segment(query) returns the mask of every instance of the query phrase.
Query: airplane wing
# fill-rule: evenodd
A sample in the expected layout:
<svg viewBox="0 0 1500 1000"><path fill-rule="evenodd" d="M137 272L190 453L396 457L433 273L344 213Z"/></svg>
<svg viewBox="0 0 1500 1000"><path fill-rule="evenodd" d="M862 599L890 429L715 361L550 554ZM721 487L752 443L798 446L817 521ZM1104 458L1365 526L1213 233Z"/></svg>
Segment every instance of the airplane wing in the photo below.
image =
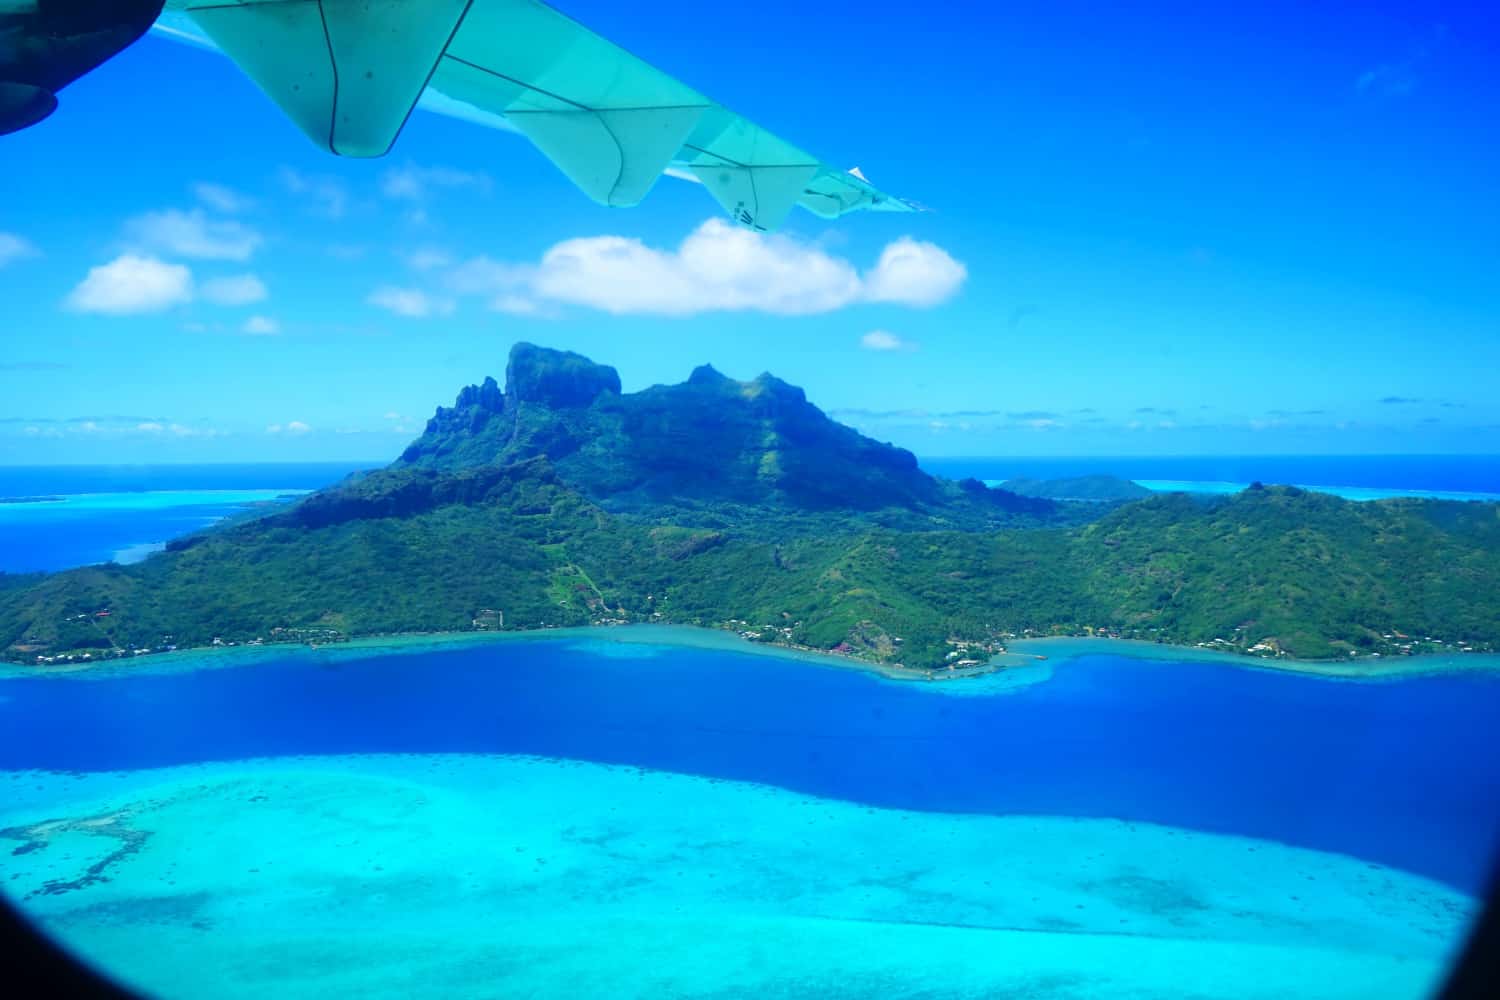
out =
<svg viewBox="0 0 1500 1000"><path fill-rule="evenodd" d="M338 155L376 157L388 152L412 110L418 106L516 131L524 135L591 199L608 206L636 206L664 172L700 182L735 221L758 230L775 230L797 204L828 220L857 210L914 211L918 206L878 190L858 172L833 168L646 63L538 0L169 0L155 27L166 34L207 44L232 58L312 141Z"/></svg>

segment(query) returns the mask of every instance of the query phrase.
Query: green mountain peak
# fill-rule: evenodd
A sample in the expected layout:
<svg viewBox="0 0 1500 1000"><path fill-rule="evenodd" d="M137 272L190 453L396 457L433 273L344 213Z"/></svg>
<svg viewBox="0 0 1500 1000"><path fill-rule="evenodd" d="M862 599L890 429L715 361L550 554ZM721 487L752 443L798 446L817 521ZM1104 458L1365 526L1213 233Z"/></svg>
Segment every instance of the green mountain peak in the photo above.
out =
<svg viewBox="0 0 1500 1000"><path fill-rule="evenodd" d="M618 372L578 354L519 343L511 350L503 393L493 378L462 390L452 408L439 408L421 436L404 451L397 465L450 471L485 464L507 464L545 455L563 480L609 508L628 509L647 503L695 503L719 501L813 509L915 508L949 502L948 492L940 481L922 471L911 452L871 439L833 420L808 401L803 390L767 373L742 383L703 364L683 382L622 394Z"/></svg>

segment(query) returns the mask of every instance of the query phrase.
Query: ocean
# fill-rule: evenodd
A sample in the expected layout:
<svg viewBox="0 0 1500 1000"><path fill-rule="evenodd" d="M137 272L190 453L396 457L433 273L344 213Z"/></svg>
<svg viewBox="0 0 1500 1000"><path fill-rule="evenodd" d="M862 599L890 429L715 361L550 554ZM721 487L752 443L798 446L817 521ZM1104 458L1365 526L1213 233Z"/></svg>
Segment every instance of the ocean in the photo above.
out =
<svg viewBox="0 0 1500 1000"><path fill-rule="evenodd" d="M1500 790L1500 755L1490 727L1500 716L1500 676L1485 673L1363 684L1283 673L1089 655L1022 691L986 692L985 682L876 682L862 673L728 651L570 640L495 643L472 648L331 658L288 652L242 668L81 678L8 679L0 769L105 772L268 757L381 753L514 754L593 761L782 787L806 794L888 808L929 812L1117 817L1254 837L1360 856L1478 892L1488 876L1491 834L1500 830L1500 796L1475 797L1475 789Z"/></svg>
<svg viewBox="0 0 1500 1000"><path fill-rule="evenodd" d="M1500 817L1500 657L1468 657L1457 672L1359 682L1321 678L1106 642L1049 649L1049 659L976 680L922 684L704 643L694 632L631 629L313 650L278 647L176 654L64 674L0 670L0 892L97 967L154 996L965 997L1425 997L1435 988L1472 921L1492 871ZM64 502L0 505L0 568L56 568L111 557L343 478L349 466L0 470L0 496L67 496ZM1321 478L1352 489L1488 492L1485 461L1414 460L1318 472L1303 460L1121 460L1111 474L1197 483ZM977 460L923 463L946 476L1074 475L1102 470L1088 461Z"/></svg>
<svg viewBox="0 0 1500 1000"><path fill-rule="evenodd" d="M1011 478L1058 478L1102 474L1134 480L1153 490L1221 493L1239 490L1254 482L1302 486L1358 500L1397 496L1423 496L1462 500L1500 500L1500 455L1264 456L975 457L923 459L921 465L929 472L951 478L973 477L995 484Z"/></svg>
<svg viewBox="0 0 1500 1000"><path fill-rule="evenodd" d="M146 669L0 679L0 836L0 887L61 940L131 984L161 996L997 996L1423 997L1436 983L1476 913L1500 819L1500 763L1491 734L1500 711L1500 670L1366 684L1202 662L1142 660L1114 652L1060 656L975 685L892 681L852 669L677 644L670 630L647 644L565 636L384 649L197 653Z"/></svg>
<svg viewBox="0 0 1500 1000"><path fill-rule="evenodd" d="M55 570L110 561L130 563L163 549L165 542L264 505L281 503L339 480L360 467L345 463L329 464L257 464L221 465L0 467L0 572L18 573Z"/></svg>

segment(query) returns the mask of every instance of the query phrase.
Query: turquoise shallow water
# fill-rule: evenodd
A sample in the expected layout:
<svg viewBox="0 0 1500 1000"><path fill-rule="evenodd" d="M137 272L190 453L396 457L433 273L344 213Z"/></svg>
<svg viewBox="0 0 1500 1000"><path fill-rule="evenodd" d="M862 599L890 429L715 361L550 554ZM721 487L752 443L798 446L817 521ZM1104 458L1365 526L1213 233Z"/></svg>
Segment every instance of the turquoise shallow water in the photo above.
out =
<svg viewBox="0 0 1500 1000"><path fill-rule="evenodd" d="M1500 679L1488 671L1369 683L1303 677L1221 663L1131 659L1119 645L1049 644L1049 661L969 682L922 684L740 651L613 639L673 633L612 631L521 640L186 657L80 674L0 679L0 889L84 957L150 993L167 997L457 996L1422 997L1435 985L1474 915L1496 825L1494 727Z"/></svg>
<svg viewBox="0 0 1500 1000"><path fill-rule="evenodd" d="M753 654L749 644L711 648L615 641L638 632L624 629L526 640L310 650L278 647L165 657L118 663L79 673L43 674L16 668L0 690L0 769L96 772L282 756L370 753L515 753L620 764L784 787L801 793L883 807L934 812L1115 817L1267 839L1398 866L1473 893L1485 886L1500 818L1500 758L1493 735L1500 716L1500 675L1487 669L1361 684L1199 660L1143 659L1163 647L1120 644L1141 655L1080 654L969 681L934 683L892 682L861 671Z"/></svg>
<svg viewBox="0 0 1500 1000"><path fill-rule="evenodd" d="M9 778L2 834L22 850L0 865L6 891L83 954L137 986L166 996L694 996L1407 997L1423 995L1438 978L1475 904L1468 897L1426 879L1356 859L1260 841L1115 820L927 814L803 796L771 787L614 766L511 756L380 755L262 760L82 776L17 771Z"/></svg>
<svg viewBox="0 0 1500 1000"><path fill-rule="evenodd" d="M163 491L79 494L0 504L0 515L10 521L50 514L61 514L88 511L153 511L177 507L240 505L272 501L282 497L298 495L309 491L278 489L173 490Z"/></svg>

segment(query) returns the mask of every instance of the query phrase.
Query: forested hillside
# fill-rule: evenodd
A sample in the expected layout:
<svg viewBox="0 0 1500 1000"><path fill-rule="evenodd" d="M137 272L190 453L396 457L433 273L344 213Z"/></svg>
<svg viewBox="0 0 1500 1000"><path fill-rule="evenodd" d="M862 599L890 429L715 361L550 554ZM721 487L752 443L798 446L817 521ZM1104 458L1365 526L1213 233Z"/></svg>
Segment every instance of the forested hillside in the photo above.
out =
<svg viewBox="0 0 1500 1000"><path fill-rule="evenodd" d="M275 513L177 540L168 551L134 566L100 566L35 577L0 577L0 649L20 663L232 642L319 641L381 633L649 621L729 626L756 637L922 668L939 668L1017 634L1090 631L1316 658L1458 646L1493 648L1500 634L1500 505L1398 499L1360 504L1288 487L1257 487L1229 497L1156 496L1134 501L1069 503L928 477L909 454L830 421L797 390L767 375L744 384L702 367L684 384L622 395L615 372L580 357L521 344L513 353L504 392L493 380L465 390L391 468L352 478Z"/></svg>

